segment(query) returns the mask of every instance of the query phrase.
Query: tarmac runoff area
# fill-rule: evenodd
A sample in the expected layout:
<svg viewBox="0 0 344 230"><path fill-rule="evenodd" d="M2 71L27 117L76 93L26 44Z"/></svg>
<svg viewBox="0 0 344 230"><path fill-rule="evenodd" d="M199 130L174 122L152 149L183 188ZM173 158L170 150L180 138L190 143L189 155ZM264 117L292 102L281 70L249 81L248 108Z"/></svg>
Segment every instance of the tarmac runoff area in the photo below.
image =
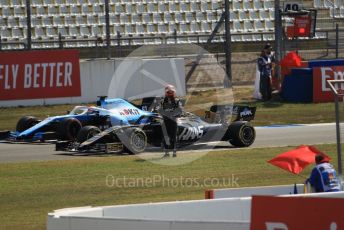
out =
<svg viewBox="0 0 344 230"><path fill-rule="evenodd" d="M256 127L256 139L254 144L249 148L279 147L286 146L296 146L304 144L308 145L319 144L336 143L336 131L334 123L326 123L322 124L298 125L286 125L264 126L260 126ZM0 163L36 161L59 160L63 160L79 158L87 156L90 157L99 157L95 154L91 155L83 154L75 154L67 152L55 151L55 145L47 143L0 143ZM191 145L184 150L179 152L179 154L208 150L217 151L215 150L236 149L226 142L215 142L213 143L195 145ZM150 150L149 148L147 152L156 150Z"/></svg>

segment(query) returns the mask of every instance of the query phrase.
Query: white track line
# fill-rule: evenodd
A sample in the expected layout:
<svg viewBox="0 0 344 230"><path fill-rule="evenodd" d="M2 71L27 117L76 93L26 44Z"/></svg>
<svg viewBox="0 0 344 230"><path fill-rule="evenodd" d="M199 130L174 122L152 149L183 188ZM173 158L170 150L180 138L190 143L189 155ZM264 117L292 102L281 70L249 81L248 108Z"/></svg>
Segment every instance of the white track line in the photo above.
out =
<svg viewBox="0 0 344 230"><path fill-rule="evenodd" d="M255 126L256 129L273 128L289 128L298 127L307 126L311 127L328 126L333 126L331 125L335 126L335 123L319 123L317 124L293 124L279 125L275 125L259 126ZM341 123L341 125L344 124L344 123Z"/></svg>

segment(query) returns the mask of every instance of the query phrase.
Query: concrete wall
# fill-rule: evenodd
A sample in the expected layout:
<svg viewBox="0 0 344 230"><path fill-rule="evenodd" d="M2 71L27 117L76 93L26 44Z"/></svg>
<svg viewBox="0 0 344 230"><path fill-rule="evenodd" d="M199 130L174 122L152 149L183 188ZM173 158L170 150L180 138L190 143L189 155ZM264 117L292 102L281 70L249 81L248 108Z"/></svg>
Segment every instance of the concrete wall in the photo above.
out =
<svg viewBox="0 0 344 230"><path fill-rule="evenodd" d="M93 208L89 207L59 210L48 214L47 230L53 230L116 230L186 230L184 229L193 230L220 230L227 229L246 230L250 229L251 207L251 197L242 197L240 198L231 198L204 200L173 202L139 204L129 205L107 206ZM344 198L344 192L335 192L333 193L321 193L290 195L285 196L290 196Z"/></svg>
<svg viewBox="0 0 344 230"><path fill-rule="evenodd" d="M209 200L176 202L158 203L147 205L148 204L127 205L115 206L104 208L103 211L104 217L128 218L137 219L150 219L169 220L173 221L177 220L198 221L248 221L250 218L250 199L246 198L232 198L234 199L220 200L213 200L213 202L209 202Z"/></svg>
<svg viewBox="0 0 344 230"><path fill-rule="evenodd" d="M162 96L164 86L167 82L176 85L177 89L177 94L181 96L185 95L185 66L184 59L178 58L173 58L169 59L148 59L102 60L80 61L81 96L79 97L44 98L44 94L41 99L19 100L10 100L2 101L0 98L0 107L21 106L45 105L58 104L70 104L96 102L98 96L121 97L127 99L143 98L140 96Z"/></svg>
<svg viewBox="0 0 344 230"><path fill-rule="evenodd" d="M133 220L104 218L100 219L98 218L66 217L60 217L62 218L54 219L48 218L48 230L211 230L229 230L233 229L238 230L249 230L249 223L209 222L170 221L144 220Z"/></svg>
<svg viewBox="0 0 344 230"><path fill-rule="evenodd" d="M250 197L254 195L261 195L274 196L278 195L278 196L294 194L294 183L289 185L266 186L254 187L232 188L207 190L205 193L205 198L208 199L234 198L237 197ZM296 184L297 195L298 194L304 194L304 190L305 190L304 184ZM308 196L312 196L310 184L309 183L306 189L306 193ZM342 188L344 188L344 184L342 182ZM315 194L317 193L312 193Z"/></svg>
<svg viewBox="0 0 344 230"><path fill-rule="evenodd" d="M218 230L227 229L248 230L249 228L251 198L231 198L233 199L215 200L204 200L145 204L125 205L98 207L93 209L88 207L72 209L58 210L48 215L47 229L50 230L77 230L81 229L86 230L96 229L101 230L107 229L124 230L133 230L137 229L144 230L180 230L184 229L193 230L207 230L211 229Z"/></svg>
<svg viewBox="0 0 344 230"><path fill-rule="evenodd" d="M282 185L278 186L268 186L254 187L238 188L218 189L210 190L206 191L206 195L205 193L206 198L216 199L223 198L244 197L249 197L255 195L285 195L294 194L294 185ZM304 184L298 184L296 185L297 189L297 193L299 194L304 193Z"/></svg>
<svg viewBox="0 0 344 230"><path fill-rule="evenodd" d="M119 97L129 99L131 100L139 98L155 96L164 96L164 86L167 84L172 84L176 86L177 92L177 96L184 96L186 91L185 86L185 66L184 59L179 58L163 59L128 59L114 61L116 71L109 87L109 97Z"/></svg>

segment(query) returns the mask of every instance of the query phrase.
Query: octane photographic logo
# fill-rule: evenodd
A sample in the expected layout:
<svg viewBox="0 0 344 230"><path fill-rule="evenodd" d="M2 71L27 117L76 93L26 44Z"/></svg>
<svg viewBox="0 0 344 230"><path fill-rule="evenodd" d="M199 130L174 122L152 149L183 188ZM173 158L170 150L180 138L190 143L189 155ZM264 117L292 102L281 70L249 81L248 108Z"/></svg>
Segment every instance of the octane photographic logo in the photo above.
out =
<svg viewBox="0 0 344 230"><path fill-rule="evenodd" d="M214 114L208 111L212 105L222 104L233 105L233 95L232 88L225 88L224 85L227 81L227 77L225 71L213 54L211 54L199 46L190 44L181 45L168 44L144 46L134 50L127 58L115 60L115 70L108 91L108 98L123 98L129 101L138 101L143 98L152 97L164 97L164 89L167 84L175 85L177 97L184 101L184 114L178 121L188 119L189 114L194 114L203 120L212 124L219 122L219 114ZM206 123L197 122L194 118L189 123L183 124L183 127L179 126L177 137L179 143L196 142L186 147L179 147L177 151L177 157L162 158L164 152L163 148L149 145L149 139L146 150L136 156L153 163L167 165L179 165L189 163L203 156L216 146L213 142L205 144L202 140L204 138L211 139L213 137L218 140L225 134L225 130L221 129L207 133L208 128ZM188 73L195 63L199 63L196 67L191 76L187 81ZM205 120L206 110L208 113L207 120ZM230 120L230 115L227 116L228 120ZM166 129L163 124L162 130Z"/></svg>

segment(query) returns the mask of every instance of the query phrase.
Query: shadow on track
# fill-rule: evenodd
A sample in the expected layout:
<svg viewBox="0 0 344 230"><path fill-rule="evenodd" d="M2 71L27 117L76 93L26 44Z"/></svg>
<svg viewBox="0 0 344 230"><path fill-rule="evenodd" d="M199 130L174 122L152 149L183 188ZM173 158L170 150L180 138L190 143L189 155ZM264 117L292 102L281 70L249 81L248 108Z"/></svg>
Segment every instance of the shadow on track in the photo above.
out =
<svg viewBox="0 0 344 230"><path fill-rule="evenodd" d="M189 152L189 151L193 152L202 151L210 151L215 149L218 150L226 150L239 149L236 147L232 146L225 142L218 142L218 143L211 145L208 143L202 143L194 145L186 146L179 148L178 149L178 153L184 154ZM121 151L108 153L93 151L77 152L69 151L71 152L63 151L58 151L55 155L73 156L73 157L77 156L84 157L91 157L89 156L98 157L120 156L134 156L126 152ZM163 150L159 147L147 147L146 151L140 154L159 153L160 151L163 156ZM143 161L145 160L139 159L136 160L139 161Z"/></svg>

